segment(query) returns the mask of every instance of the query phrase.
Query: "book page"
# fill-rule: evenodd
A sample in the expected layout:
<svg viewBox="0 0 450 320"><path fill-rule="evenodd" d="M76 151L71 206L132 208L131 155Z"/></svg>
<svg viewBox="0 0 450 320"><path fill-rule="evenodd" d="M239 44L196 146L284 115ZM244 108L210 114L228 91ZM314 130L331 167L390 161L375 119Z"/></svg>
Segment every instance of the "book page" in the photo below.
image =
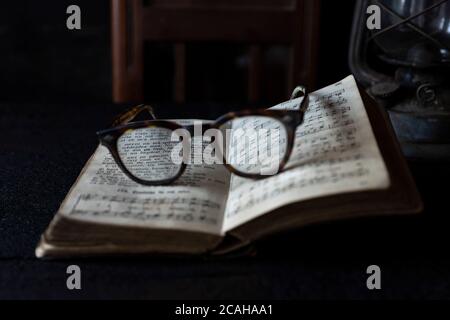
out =
<svg viewBox="0 0 450 320"><path fill-rule="evenodd" d="M305 114L304 123L296 129L294 148L285 171L262 180L251 180L232 175L230 185L230 191L225 211L223 233L277 208L295 202L334 194L386 188L390 185L388 172L379 150L365 109L353 76L349 76L344 80L309 95L309 106ZM275 109L293 109L298 108L301 98L279 104Z"/></svg>
<svg viewBox="0 0 450 320"><path fill-rule="evenodd" d="M59 212L69 218L98 223L102 223L126 226L175 229L220 234L227 194L229 189L230 173L223 165L189 164L182 176L173 184L166 186L146 186L135 183L121 171L105 146L99 146L60 208ZM136 160L134 164L136 171L141 165L145 165L145 161Z"/></svg>

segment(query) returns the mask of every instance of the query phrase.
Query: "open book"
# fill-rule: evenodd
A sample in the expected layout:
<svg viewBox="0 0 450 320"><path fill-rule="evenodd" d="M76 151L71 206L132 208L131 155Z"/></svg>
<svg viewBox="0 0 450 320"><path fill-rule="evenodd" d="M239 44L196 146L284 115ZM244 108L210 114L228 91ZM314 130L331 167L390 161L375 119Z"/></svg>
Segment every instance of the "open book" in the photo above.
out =
<svg viewBox="0 0 450 320"><path fill-rule="evenodd" d="M222 165L191 165L180 179L168 186L144 186L131 181L121 172L105 147L99 146L85 166L35 250L38 257L66 257L70 256L148 254L225 254L244 247L262 237L281 231L323 221L372 215L415 213L421 210L422 204L384 111L379 108L359 89L353 77L349 76L341 81L311 94L303 125L297 128L294 150L284 172L261 180L246 179L232 174ZM273 108L297 108L302 97L278 105Z"/></svg>

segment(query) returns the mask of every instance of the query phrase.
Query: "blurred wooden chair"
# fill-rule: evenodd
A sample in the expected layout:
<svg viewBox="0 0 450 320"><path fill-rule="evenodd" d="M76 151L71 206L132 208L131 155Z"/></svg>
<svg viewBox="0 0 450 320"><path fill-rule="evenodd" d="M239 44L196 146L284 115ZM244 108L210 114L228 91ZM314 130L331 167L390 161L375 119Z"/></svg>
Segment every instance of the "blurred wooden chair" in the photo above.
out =
<svg viewBox="0 0 450 320"><path fill-rule="evenodd" d="M113 101L118 102L141 101L143 97L143 41L169 42L174 44L174 101L184 103L186 95L186 43L193 41L216 41L238 43L248 45L249 62L248 73L248 101L257 101L261 95L261 76L263 64L261 45L288 45L290 53L288 81L289 91L296 84L314 85L316 70L316 54L318 38L319 0L313 0L132 0L111 0L112 22L112 47Z"/></svg>

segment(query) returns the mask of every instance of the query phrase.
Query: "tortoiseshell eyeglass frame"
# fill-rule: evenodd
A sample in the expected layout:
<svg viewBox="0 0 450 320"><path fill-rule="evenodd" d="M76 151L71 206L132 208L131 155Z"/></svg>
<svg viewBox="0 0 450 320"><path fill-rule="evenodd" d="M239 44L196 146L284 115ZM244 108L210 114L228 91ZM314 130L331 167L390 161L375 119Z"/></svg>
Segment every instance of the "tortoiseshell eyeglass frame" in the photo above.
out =
<svg viewBox="0 0 450 320"><path fill-rule="evenodd" d="M194 136L194 125L181 125L173 121L165 120L157 120L152 107L148 105L139 105L126 111L115 119L111 128L97 132L100 143L108 149L116 163L125 174L132 180L140 184L149 186L166 185L170 184L177 180L184 172L187 166L186 162L181 163L179 171L175 176L169 179L154 181L149 181L141 179L135 176L126 168L119 155L117 144L118 140L123 134L129 130L138 129L149 127L157 127L166 128L171 130L184 129ZM280 122L285 128L287 135L287 145L286 152L280 163L278 173L282 172L288 161L291 155L294 144L295 134L296 128L302 124L304 119L304 115L308 107L308 95L305 87L301 86L295 88L291 96L291 100L300 96L304 97L300 104L298 110L279 110L267 109L245 110L227 113L211 123L202 123L202 135L209 129L220 129L221 126L231 120L246 116L262 116L274 118ZM224 155L223 163L230 172L242 177L254 179L262 179L268 177L267 175L253 174L239 171L227 162ZM145 111L149 113L151 120L131 122L138 114Z"/></svg>

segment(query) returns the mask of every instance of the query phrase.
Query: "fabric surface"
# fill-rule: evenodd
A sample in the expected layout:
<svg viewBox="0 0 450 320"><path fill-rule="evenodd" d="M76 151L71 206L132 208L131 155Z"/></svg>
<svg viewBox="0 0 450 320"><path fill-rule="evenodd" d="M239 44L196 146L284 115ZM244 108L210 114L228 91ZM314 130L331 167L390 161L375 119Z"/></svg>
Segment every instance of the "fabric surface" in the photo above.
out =
<svg viewBox="0 0 450 320"><path fill-rule="evenodd" d="M83 166L97 145L95 130L107 128L113 116L122 110L121 106L103 105L3 105L0 111L0 298L152 298L198 299L217 298L259 298L263 299L334 298L450 298L450 259L447 254L450 237L448 230L450 224L447 194L450 168L447 163L411 163L411 168L424 199L426 208L424 213L416 216L363 219L318 225L271 237L258 243L258 254L254 257L224 260L150 258L120 259L115 258L68 261L39 261L34 256L35 246ZM178 106L164 105L156 110L163 117L213 118L231 109L225 106ZM66 267L72 264L78 264L82 271L82 291L70 291L66 289ZM372 264L380 265L382 273L382 291L369 291L366 287L366 268Z"/></svg>

